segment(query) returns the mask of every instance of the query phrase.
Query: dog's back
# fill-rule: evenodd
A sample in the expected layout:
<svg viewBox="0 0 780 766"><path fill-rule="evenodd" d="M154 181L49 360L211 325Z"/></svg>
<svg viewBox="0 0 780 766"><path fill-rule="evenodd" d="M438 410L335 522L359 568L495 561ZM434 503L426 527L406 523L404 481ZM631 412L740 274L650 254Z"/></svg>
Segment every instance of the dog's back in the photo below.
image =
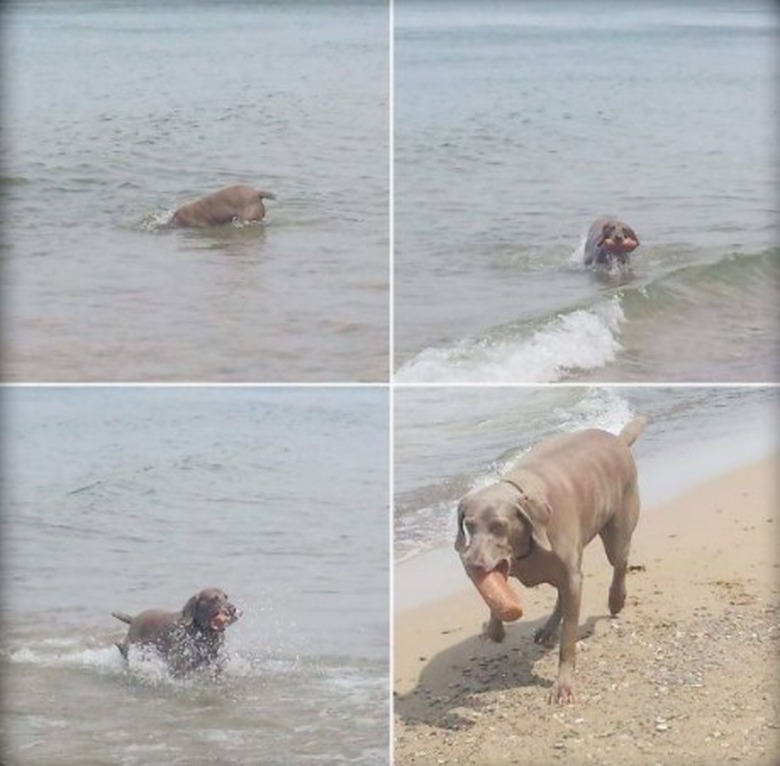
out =
<svg viewBox="0 0 780 766"><path fill-rule="evenodd" d="M168 225L175 227L204 227L229 223L235 219L243 221L259 221L266 215L262 199L276 199L273 193L243 185L235 185L210 194L200 199L182 206L173 214Z"/></svg>
<svg viewBox="0 0 780 766"><path fill-rule="evenodd" d="M562 509L578 507L584 544L596 533L613 510L624 506L627 498L637 492L637 469L630 447L643 429L648 419L641 417L633 420L617 435L598 429L588 429L574 433L555 436L541 442L530 450L504 478L519 486L544 488L540 491L552 507ZM554 513L550 523L555 527L563 520Z"/></svg>
<svg viewBox="0 0 780 766"><path fill-rule="evenodd" d="M554 467L559 470L579 471L595 461L629 458L632 462L629 448L640 434L648 419L640 417L633 420L617 435L600 429L588 429L568 434L561 434L544 440L528 451L517 464L515 468L534 471Z"/></svg>
<svg viewBox="0 0 780 766"><path fill-rule="evenodd" d="M124 639L116 644L123 657L127 659L129 648L132 644L146 644L154 647L161 653L165 655L170 651L172 636L181 614L155 609L150 609L133 616L120 612L112 612L112 616L129 625L128 631Z"/></svg>

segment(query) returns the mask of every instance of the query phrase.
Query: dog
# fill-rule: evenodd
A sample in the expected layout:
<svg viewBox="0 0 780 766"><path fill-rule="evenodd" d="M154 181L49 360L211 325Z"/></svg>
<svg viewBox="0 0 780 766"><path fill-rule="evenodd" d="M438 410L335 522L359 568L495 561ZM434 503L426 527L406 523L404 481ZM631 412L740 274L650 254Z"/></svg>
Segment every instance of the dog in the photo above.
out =
<svg viewBox="0 0 780 766"><path fill-rule="evenodd" d="M275 199L275 194L243 185L236 185L222 189L194 202L185 205L176 210L168 222L167 227L177 227L200 228L230 223L234 221L247 222L263 220L266 211L262 199Z"/></svg>
<svg viewBox="0 0 780 766"><path fill-rule="evenodd" d="M584 249L584 263L587 267L593 265L611 267L616 263L623 267L629 264L629 256L639 245L639 240L633 229L621 221L615 218L599 218L591 225L588 232Z"/></svg>
<svg viewBox="0 0 780 766"><path fill-rule="evenodd" d="M240 618L240 612L229 600L227 595L219 588L206 588L190 598L180 612L171 612L155 609L144 611L134 617L121 612L112 612L112 616L130 626L124 640L115 644L125 660L128 660L130 646L135 645L150 647L157 651L167 664L172 675L180 676L204 667L219 669L220 650L223 644L225 628Z"/></svg>
<svg viewBox="0 0 780 766"><path fill-rule="evenodd" d="M646 417L636 417L616 436L596 428L546 439L528 452L500 481L464 497L459 504L455 547L468 574L476 583L480 573L499 571L505 580L510 574L529 588L546 581L559 591L553 613L534 637L536 643L551 646L562 618L558 673L548 701L560 704L574 702L572 686L582 584L581 563L583 549L598 533L614 571L608 601L611 615L621 612L626 598L625 578L631 538L639 517L639 497L636 467L630 448L648 422ZM492 612L485 632L492 641L501 642L505 635L503 621Z"/></svg>

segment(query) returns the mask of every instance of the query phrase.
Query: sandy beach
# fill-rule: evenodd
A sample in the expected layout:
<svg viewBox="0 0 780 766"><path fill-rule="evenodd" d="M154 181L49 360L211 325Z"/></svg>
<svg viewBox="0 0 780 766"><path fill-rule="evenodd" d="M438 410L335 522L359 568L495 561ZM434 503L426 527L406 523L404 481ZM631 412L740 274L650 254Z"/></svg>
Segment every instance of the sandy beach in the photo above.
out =
<svg viewBox="0 0 780 766"><path fill-rule="evenodd" d="M507 639L498 645L479 636L488 611L457 563L445 578L462 577L462 586L428 602L399 605L402 587L397 577L394 634L394 763L399 764L544 764L549 763L652 764L780 764L780 728L778 682L780 555L778 520L778 454L709 480L657 507L644 508L633 541L626 607L616 620L608 617L607 594L611 571L598 539L585 549L584 582L573 706L550 706L546 698L557 672L557 649L543 650L531 638L553 607L556 592L548 585L528 590L517 584L526 613L519 622L507 626Z"/></svg>

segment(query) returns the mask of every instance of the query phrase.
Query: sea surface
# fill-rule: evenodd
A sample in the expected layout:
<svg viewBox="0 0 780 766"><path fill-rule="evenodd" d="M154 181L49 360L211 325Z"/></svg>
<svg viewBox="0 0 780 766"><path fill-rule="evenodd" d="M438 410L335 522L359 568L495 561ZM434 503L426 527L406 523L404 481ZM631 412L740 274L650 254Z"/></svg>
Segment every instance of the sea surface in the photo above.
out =
<svg viewBox="0 0 780 766"><path fill-rule="evenodd" d="M0 193L3 215L4 378L26 381L386 381L389 365L389 10L382 0L205 1L25 0L3 6L3 171ZM176 207L230 184L249 184L275 193L263 223L173 232L162 227Z"/></svg>
<svg viewBox="0 0 780 766"><path fill-rule="evenodd" d="M3 638L0 661L4 702L0 760L8 766L92 764L367 764L389 763L389 648L388 393L377 388L281 389L202 387L49 388L23 387L3 390ZM146 608L180 609L191 595L206 586L222 587L244 613L226 632L227 666L216 680L201 676L173 680L159 661L124 664L113 642L122 638L127 627L110 616L112 609L136 614Z"/></svg>
<svg viewBox="0 0 780 766"><path fill-rule="evenodd" d="M463 0L396 0L394 65L395 365L398 381L511 382L594 381L775 381L780 369L780 246L778 202L778 73L780 69L780 19L776 5L758 0L737 3L658 0L638 3L580 0L476 3ZM582 241L592 219L613 214L632 224L641 242L626 273L595 273L582 267Z"/></svg>
<svg viewBox="0 0 780 766"><path fill-rule="evenodd" d="M457 561L453 546L456 530L456 512L459 499L470 490L493 483L511 467L526 450L545 437L594 427L617 433L636 415L643 414L651 420L632 448L637 464L643 513L652 513L652 507L724 472L760 458L780 453L780 437L777 426L780 391L777 387L688 387L559 385L538 387L492 387L398 388L394 394L394 563L404 565L432 550ZM396 602L409 598L409 593L396 593Z"/></svg>

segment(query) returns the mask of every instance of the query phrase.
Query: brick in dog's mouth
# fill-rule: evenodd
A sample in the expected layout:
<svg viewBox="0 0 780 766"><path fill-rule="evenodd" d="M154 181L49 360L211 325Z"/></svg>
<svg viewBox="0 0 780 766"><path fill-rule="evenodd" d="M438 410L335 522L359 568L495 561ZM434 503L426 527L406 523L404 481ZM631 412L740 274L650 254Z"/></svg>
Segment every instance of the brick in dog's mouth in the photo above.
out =
<svg viewBox="0 0 780 766"><path fill-rule="evenodd" d="M613 239L605 239L603 245L604 249L611 254L628 254L632 252L640 245L636 239L629 237L625 237L619 240Z"/></svg>
<svg viewBox="0 0 780 766"><path fill-rule="evenodd" d="M471 570L469 574L476 588L494 615L503 622L511 622L520 618L523 613L522 605L517 595L508 583L509 561L503 560L498 566L491 570Z"/></svg>
<svg viewBox="0 0 780 766"><path fill-rule="evenodd" d="M234 622L239 618L240 614L236 609L230 610L225 609L215 614L210 621L210 626L213 630L220 631L224 631L226 627Z"/></svg>

